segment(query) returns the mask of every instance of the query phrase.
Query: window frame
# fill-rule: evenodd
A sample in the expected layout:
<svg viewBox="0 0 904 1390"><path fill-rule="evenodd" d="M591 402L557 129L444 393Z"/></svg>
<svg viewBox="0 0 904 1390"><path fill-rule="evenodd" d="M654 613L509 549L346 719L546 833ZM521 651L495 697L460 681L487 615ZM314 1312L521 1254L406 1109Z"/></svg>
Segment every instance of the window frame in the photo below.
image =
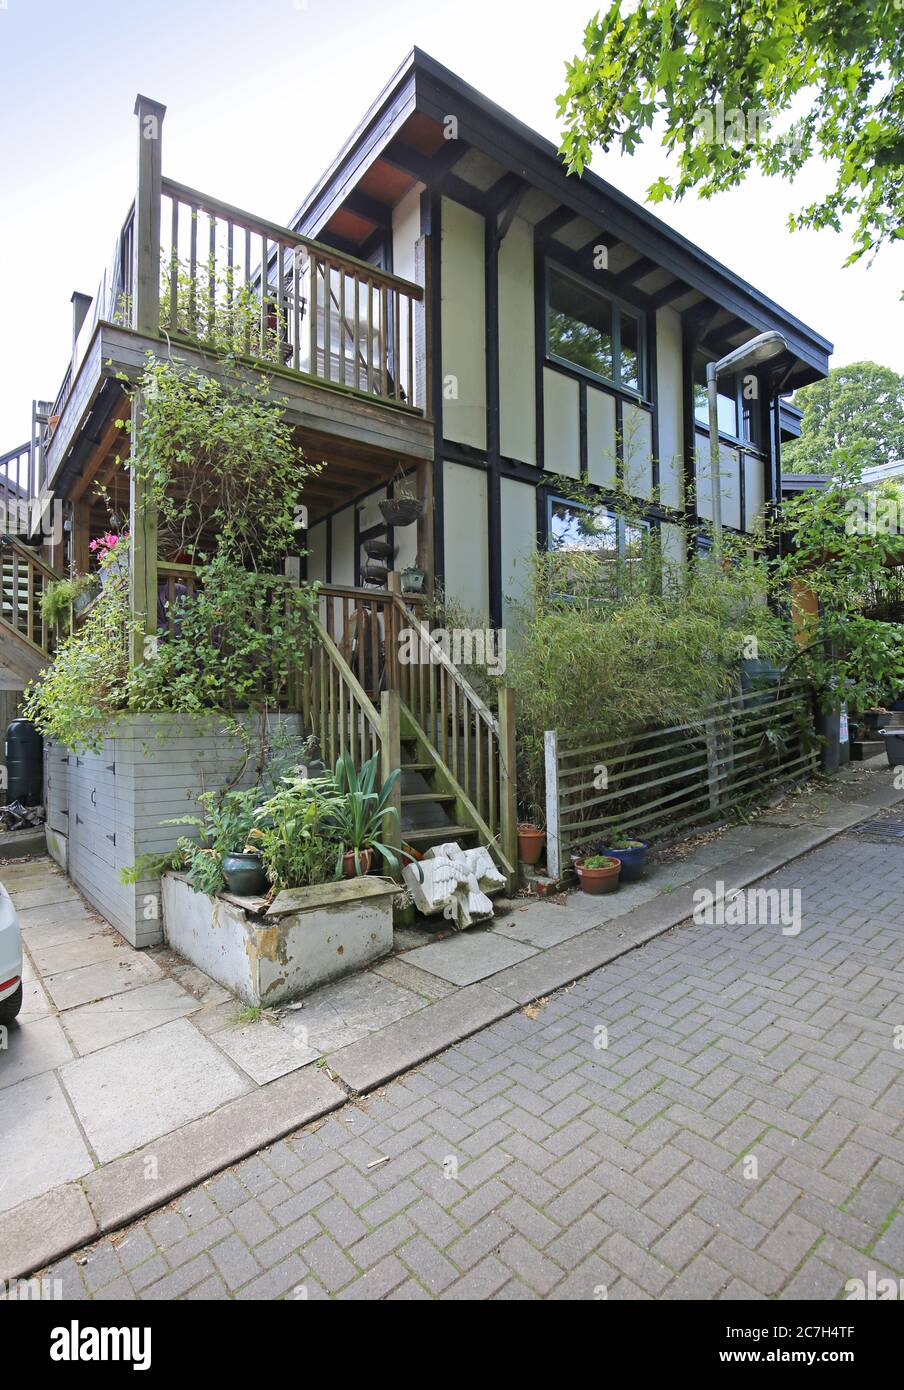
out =
<svg viewBox="0 0 904 1390"><path fill-rule="evenodd" d="M734 446L762 457L766 456L766 445L761 441L744 435L745 404L752 404L743 400L742 375L736 372L731 375L735 390L733 395L737 430L732 433L719 428L719 439ZM691 368L691 409L695 431L709 435L708 408L706 421L698 419L694 395L700 384L697 380L697 366L700 361L704 364L718 360L715 354L698 347L693 350ZM753 411L748 414L753 420Z"/></svg>
<svg viewBox="0 0 904 1390"><path fill-rule="evenodd" d="M544 264L543 307L543 348L545 360L596 383L600 383L637 402L648 403L649 356L646 312L638 306L599 287L552 257L547 257ZM556 274L570 281L587 294L605 302L610 307L612 322L612 362L621 368L621 314L626 313L636 322L638 330L638 386L624 384L619 380L594 371L554 352L550 346L550 290L551 274Z"/></svg>
<svg viewBox="0 0 904 1390"><path fill-rule="evenodd" d="M626 557L626 527L630 526L642 530L647 545L654 543L658 525L650 518L634 518L630 520L613 508L611 504L604 500L593 506L551 492L547 494L546 509L546 551L553 551L552 538L553 513L556 506L566 507L572 511L581 511L595 513L601 512L608 518L615 521L615 544L616 564L621 567L629 563Z"/></svg>

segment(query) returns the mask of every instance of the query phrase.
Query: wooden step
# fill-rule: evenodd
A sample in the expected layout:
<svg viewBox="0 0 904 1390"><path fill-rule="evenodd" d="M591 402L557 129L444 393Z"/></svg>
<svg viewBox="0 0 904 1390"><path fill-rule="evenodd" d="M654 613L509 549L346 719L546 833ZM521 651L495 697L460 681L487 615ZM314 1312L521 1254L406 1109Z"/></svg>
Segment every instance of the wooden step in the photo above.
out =
<svg viewBox="0 0 904 1390"><path fill-rule="evenodd" d="M463 825L447 824L447 825L401 831L401 836L404 841L416 847L427 846L437 843L476 837L477 832L474 828Z"/></svg>
<svg viewBox="0 0 904 1390"><path fill-rule="evenodd" d="M426 792L410 794L402 793L401 800L403 806L410 804L421 804L436 803L447 804L454 803L456 799L455 794L447 793Z"/></svg>
<svg viewBox="0 0 904 1390"><path fill-rule="evenodd" d="M426 773L435 771L435 765L431 762L401 762L400 766L401 772L415 772Z"/></svg>

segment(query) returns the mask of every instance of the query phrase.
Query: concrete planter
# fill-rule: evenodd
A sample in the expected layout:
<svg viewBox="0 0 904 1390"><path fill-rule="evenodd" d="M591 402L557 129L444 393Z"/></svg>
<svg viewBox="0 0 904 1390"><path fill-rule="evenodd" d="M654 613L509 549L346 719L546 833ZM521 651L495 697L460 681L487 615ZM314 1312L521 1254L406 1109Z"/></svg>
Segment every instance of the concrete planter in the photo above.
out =
<svg viewBox="0 0 904 1390"><path fill-rule="evenodd" d="M227 895L214 897L194 892L185 874L167 873L162 880L164 934L168 944L247 1003L269 1007L295 1000L322 984L357 971L393 950L393 898L399 887L385 878L360 878L282 892L265 911L261 899L243 899Z"/></svg>
<svg viewBox="0 0 904 1390"><path fill-rule="evenodd" d="M251 785L255 776L255 748L261 732L259 719L242 717L246 741L214 714L206 717L168 714L123 714L111 723L109 735L97 752L77 754L45 740L45 795L48 851L67 872L80 891L134 947L153 946L162 941L160 881L156 876L124 885L119 874L143 855L160 855L173 849L184 827L161 823L170 818L201 813L196 797L201 790L215 790L226 784ZM302 732L298 715L283 716L294 732ZM251 742L252 756L247 756L247 742Z"/></svg>

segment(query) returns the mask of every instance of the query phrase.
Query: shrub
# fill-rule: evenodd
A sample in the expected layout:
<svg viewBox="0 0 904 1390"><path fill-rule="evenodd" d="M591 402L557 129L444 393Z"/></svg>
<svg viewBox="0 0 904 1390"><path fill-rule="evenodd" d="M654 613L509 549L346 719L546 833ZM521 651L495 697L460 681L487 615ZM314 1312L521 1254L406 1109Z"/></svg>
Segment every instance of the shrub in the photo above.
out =
<svg viewBox="0 0 904 1390"><path fill-rule="evenodd" d="M519 612L519 642L509 660L508 679L517 694L519 783L525 813L544 814L544 731L551 728L566 732L573 747L625 739L645 729L696 721L706 707L726 695L736 682L741 656L755 648L761 657L782 660L790 653L787 625L765 605L767 574L763 563L741 550L722 566L708 558L690 563L685 571L667 570L660 592L637 580L620 594L594 552L540 552L533 561L531 593Z"/></svg>

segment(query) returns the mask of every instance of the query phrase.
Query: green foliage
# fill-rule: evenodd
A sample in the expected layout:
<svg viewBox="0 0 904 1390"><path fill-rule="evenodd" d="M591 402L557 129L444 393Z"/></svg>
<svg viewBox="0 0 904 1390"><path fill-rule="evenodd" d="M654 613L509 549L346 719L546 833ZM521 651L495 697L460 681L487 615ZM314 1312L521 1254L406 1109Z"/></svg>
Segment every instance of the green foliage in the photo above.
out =
<svg viewBox="0 0 904 1390"><path fill-rule="evenodd" d="M619 862L617 858L609 856L596 854L584 859L582 867L586 869L599 869L610 868Z"/></svg>
<svg viewBox="0 0 904 1390"><path fill-rule="evenodd" d="M404 851L388 846L382 838L387 820L398 819L398 810L392 803L393 790L400 776L400 769L393 770L377 792L377 756L371 757L358 772L349 753L343 753L337 761L333 776L333 784L337 797L335 820L343 846L343 852L354 851L356 875L362 873L360 854L369 849L379 852L391 874L398 871L401 859L415 860ZM343 856L341 852L337 861L337 874L341 869Z"/></svg>
<svg viewBox="0 0 904 1390"><path fill-rule="evenodd" d="M735 686L740 660L755 644L760 656L782 661L791 651L787 626L763 601L769 579L764 563L727 537L724 565L702 556L683 569L667 566L663 584L657 588L646 565L619 578L602 565L594 551L540 552L533 561L531 591L519 614L519 643L509 659L507 678L515 690L518 715L519 788L525 814L542 816L544 808L544 730L564 730L575 747L627 739L643 730L698 720L704 708L726 695Z"/></svg>
<svg viewBox="0 0 904 1390"><path fill-rule="evenodd" d="M315 599L313 588L292 586L280 575L286 555L297 549L295 518L304 481L311 473L265 380L251 387L241 383L230 360L220 361L220 377L205 377L173 361L149 358L140 385L145 410L130 463L157 513L160 553L195 560L198 591L171 604L154 653L130 672L128 661L129 638L136 627L129 615L128 576L118 563L128 542L124 537L105 558L103 592L83 624L62 645L40 684L29 692L30 715L44 732L75 750L99 746L113 716L119 711L201 713L267 712L284 692L306 649ZM89 581L80 578L50 593L49 608L57 613Z"/></svg>
<svg viewBox="0 0 904 1390"><path fill-rule="evenodd" d="M286 314L280 310L282 334L280 342L278 309L275 297L269 303L262 340L261 331L261 307L254 280L246 282L235 270L219 268L208 260L192 275L190 261L166 258L161 267L160 321L163 332L200 340L220 355L249 356L269 364L284 365L282 347L286 339ZM173 315L172 292L175 281L176 311Z"/></svg>
<svg viewBox="0 0 904 1390"><path fill-rule="evenodd" d="M853 458L864 466L876 466L904 460L904 376L872 362L860 362L830 369L827 378L803 387L795 393L793 403L804 410L800 438L782 446L782 467L784 471L821 473L832 471L837 455Z"/></svg>
<svg viewBox="0 0 904 1390"><path fill-rule="evenodd" d="M109 579L79 628L61 643L54 658L39 680L28 686L22 710L23 716L32 720L43 735L76 752L99 748L108 732L111 715L128 708L130 685L128 655L128 643L132 625L129 608L128 575L117 573Z"/></svg>
<svg viewBox="0 0 904 1390"><path fill-rule="evenodd" d="M209 563L197 568L198 590L169 609L169 628L159 641L156 656L134 669L130 684L131 708L140 711L169 710L196 714L213 708L231 714L246 709L261 710L274 703L296 668L310 638L309 622L316 601L313 589L288 585L282 578L246 569L228 555L218 553Z"/></svg>
<svg viewBox="0 0 904 1390"><path fill-rule="evenodd" d="M841 229L845 218L856 218L849 263L904 234L904 112L902 70L904 27L898 4L871 0L827 0L817 8L807 0L750 0L731 6L707 0L657 0L633 7L614 0L606 11L593 17L585 28L583 52L567 65L566 87L557 104L565 125L561 148L571 171L581 174L596 146L632 154L648 130L660 131L664 149L677 157L677 177L660 177L647 192L652 202L681 197L692 188L703 198L739 184L751 169L792 180L813 155L832 163L835 185L792 217L791 226Z"/></svg>
<svg viewBox="0 0 904 1390"><path fill-rule="evenodd" d="M326 882L340 875L343 844L337 820L340 798L330 777L311 779L289 777L256 811L253 844L261 850L265 869L275 891Z"/></svg>
<svg viewBox="0 0 904 1390"><path fill-rule="evenodd" d="M44 622L49 626L59 626L63 631L68 631L71 605L84 594L98 592L98 583L95 575L81 575L73 578L52 582L44 590L41 599L41 614Z"/></svg>
<svg viewBox="0 0 904 1390"><path fill-rule="evenodd" d="M164 557L198 560L214 553L227 554L245 566L263 570L281 568L286 555L297 550L297 511L306 479L321 469L307 464L264 377L252 385L240 376L234 360L222 358L219 376L206 376L173 359L159 360L149 354L139 386L145 407L130 465L144 486L148 504L156 507L159 553Z"/></svg>
<svg viewBox="0 0 904 1390"><path fill-rule="evenodd" d="M871 708L883 700L899 698L904 688L904 626L868 616L863 610L867 603L877 606L884 591L898 586L896 566L904 557L904 539L898 530L875 529L864 514L865 497L856 450L836 453L836 472L826 489L804 493L782 503L780 523L785 537L784 553L773 574L774 592L784 601L793 583L805 586L818 601L818 614L794 613L802 640L793 663L793 672L812 681L823 708L832 710L844 699L855 710ZM892 488L897 516L898 494Z"/></svg>
<svg viewBox="0 0 904 1390"><path fill-rule="evenodd" d="M177 842L177 853L181 855L194 891L215 895L225 887L225 879L222 870L223 855L259 847L249 842L256 823L256 812L263 796L259 787L201 793L197 799L207 814L203 817L188 816L166 819L161 824L197 827L199 834L199 841L181 836Z"/></svg>

